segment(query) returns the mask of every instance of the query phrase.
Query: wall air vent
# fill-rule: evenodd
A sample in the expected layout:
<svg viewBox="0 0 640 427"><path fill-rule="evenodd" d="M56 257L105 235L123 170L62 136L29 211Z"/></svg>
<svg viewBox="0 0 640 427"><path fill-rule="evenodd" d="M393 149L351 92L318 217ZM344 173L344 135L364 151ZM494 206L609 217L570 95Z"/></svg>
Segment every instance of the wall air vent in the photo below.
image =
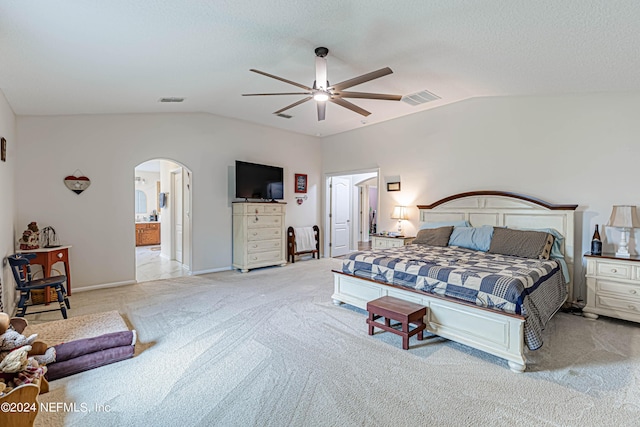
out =
<svg viewBox="0 0 640 427"><path fill-rule="evenodd" d="M159 102L164 103L180 103L184 101L185 99L186 98L176 97L163 97L165 98L160 98Z"/></svg>
<svg viewBox="0 0 640 427"><path fill-rule="evenodd" d="M402 96L402 101L403 101L413 106L416 106L422 104L440 99L440 97L424 89L423 91L408 95Z"/></svg>
<svg viewBox="0 0 640 427"><path fill-rule="evenodd" d="M282 113L278 113L280 114L277 114L277 116L283 118L287 119L291 119L293 116Z"/></svg>

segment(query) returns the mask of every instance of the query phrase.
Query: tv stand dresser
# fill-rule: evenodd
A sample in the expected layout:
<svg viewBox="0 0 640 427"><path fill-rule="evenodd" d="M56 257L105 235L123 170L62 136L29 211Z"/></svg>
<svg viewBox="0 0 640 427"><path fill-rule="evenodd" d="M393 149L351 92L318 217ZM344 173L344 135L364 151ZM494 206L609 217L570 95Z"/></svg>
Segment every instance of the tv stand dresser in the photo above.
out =
<svg viewBox="0 0 640 427"><path fill-rule="evenodd" d="M254 268L278 265L284 266L287 264L285 238L286 234L284 228L286 207L286 203L258 202L233 202L233 267L245 273Z"/></svg>

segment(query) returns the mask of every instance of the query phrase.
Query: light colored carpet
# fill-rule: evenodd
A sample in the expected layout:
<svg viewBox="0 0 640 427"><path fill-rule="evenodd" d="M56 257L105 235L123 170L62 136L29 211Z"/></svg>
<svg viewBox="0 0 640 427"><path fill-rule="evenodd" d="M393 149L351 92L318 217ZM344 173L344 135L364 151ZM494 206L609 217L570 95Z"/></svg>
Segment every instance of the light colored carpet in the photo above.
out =
<svg viewBox="0 0 640 427"><path fill-rule="evenodd" d="M288 266L254 270L247 274L230 271L203 276L179 278L76 294L72 296L73 315L118 309L138 332L138 345L142 349L135 358L52 382L51 392L40 396L40 401L109 406L110 412L77 412L39 413L35 425L114 426L404 426L638 426L640 417L640 330L637 324L609 319L591 321L575 315L560 313L553 318L546 331L544 348L529 354L528 372L519 375L509 371L506 361L437 337L418 343L413 336L409 351L402 350L400 337L386 332L368 336L363 311L333 305L330 299L333 284L330 270L340 264L340 260L325 259L300 262Z"/></svg>

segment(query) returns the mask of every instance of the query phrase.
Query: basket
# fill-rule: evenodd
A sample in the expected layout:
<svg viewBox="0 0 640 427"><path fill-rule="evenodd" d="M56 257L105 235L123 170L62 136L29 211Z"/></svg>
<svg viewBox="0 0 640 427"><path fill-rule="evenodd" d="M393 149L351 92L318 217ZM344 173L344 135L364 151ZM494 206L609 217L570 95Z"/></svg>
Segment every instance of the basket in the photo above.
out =
<svg viewBox="0 0 640 427"><path fill-rule="evenodd" d="M35 289L30 292L31 303L35 305L38 304L45 304L45 289ZM56 293L55 287L49 287L49 291L50 295L49 301L54 302L58 301L57 291ZM42 275L42 271L37 271L32 275L32 279L36 279L36 276ZM58 276L63 274L60 271L54 268L52 271L56 272Z"/></svg>
<svg viewBox="0 0 640 427"><path fill-rule="evenodd" d="M30 295L32 304L36 305L37 304L45 304L45 289L37 289L31 291ZM48 299L52 302L56 302L58 299L57 293L54 287L49 287L50 298Z"/></svg>

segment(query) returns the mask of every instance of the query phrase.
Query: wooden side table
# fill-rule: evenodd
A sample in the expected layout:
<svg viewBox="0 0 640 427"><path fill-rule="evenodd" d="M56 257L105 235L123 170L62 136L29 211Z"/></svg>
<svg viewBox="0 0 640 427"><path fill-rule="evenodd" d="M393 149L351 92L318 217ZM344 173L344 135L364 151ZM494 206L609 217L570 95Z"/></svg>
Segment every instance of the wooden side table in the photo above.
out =
<svg viewBox="0 0 640 427"><path fill-rule="evenodd" d="M614 253L607 253L597 256L586 253L587 269L586 275L587 293L586 306L582 309L584 317L591 319L597 319L601 315L637 322L640 322L640 256L634 255L627 258L616 257Z"/></svg>
<svg viewBox="0 0 640 427"><path fill-rule="evenodd" d="M44 248L16 251L19 253L31 253L37 255L31 262L31 264L42 265L43 275L44 278L50 277L52 266L58 262L62 262L64 265L64 269L67 280L66 290L68 295L71 296L71 282L68 249L73 246L68 245L51 248ZM50 293L48 287L44 292L45 303L50 304Z"/></svg>

